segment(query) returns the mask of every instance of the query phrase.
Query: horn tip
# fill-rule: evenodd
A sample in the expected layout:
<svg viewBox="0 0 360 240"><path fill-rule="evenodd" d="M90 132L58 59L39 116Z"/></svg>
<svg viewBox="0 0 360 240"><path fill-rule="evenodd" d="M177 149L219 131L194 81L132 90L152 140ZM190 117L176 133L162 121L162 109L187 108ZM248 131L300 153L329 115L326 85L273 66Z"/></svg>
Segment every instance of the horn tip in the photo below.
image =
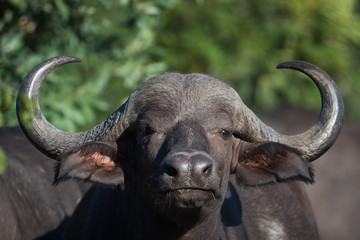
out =
<svg viewBox="0 0 360 240"><path fill-rule="evenodd" d="M57 59L55 60L62 60L62 61L70 63L71 62L81 62L81 59L77 57L68 55L63 55L65 56L57 56L49 59L49 60L53 59L53 60Z"/></svg>
<svg viewBox="0 0 360 240"><path fill-rule="evenodd" d="M318 70L319 68L312 64L304 61L294 60L292 61L288 61L278 64L276 68L278 69L282 69L286 68L291 69L299 69L297 70L304 69L316 69Z"/></svg>

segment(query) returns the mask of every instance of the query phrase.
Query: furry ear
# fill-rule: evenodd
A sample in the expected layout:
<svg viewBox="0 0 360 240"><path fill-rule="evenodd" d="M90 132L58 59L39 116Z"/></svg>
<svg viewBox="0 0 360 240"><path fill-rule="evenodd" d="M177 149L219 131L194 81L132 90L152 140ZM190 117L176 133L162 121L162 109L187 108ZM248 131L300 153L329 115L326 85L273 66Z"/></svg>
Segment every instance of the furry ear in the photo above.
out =
<svg viewBox="0 0 360 240"><path fill-rule="evenodd" d="M259 185L292 179L298 179L308 183L313 183L313 173L311 167L307 161L302 159L297 152L293 149L281 144L272 142L267 142L265 143L245 143L239 153L238 162L235 171L235 173L239 181L247 185Z"/></svg>
<svg viewBox="0 0 360 240"><path fill-rule="evenodd" d="M55 183L65 180L69 178L73 178L108 185L124 185L124 172L120 165L119 158L118 147L116 143L93 142L71 151L62 156L56 169L55 178Z"/></svg>

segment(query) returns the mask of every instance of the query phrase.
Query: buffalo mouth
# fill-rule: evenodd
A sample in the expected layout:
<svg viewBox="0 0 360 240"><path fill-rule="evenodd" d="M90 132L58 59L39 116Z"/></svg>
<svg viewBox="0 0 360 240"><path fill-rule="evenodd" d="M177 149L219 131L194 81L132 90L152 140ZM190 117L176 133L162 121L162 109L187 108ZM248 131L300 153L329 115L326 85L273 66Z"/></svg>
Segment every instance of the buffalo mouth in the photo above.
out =
<svg viewBox="0 0 360 240"><path fill-rule="evenodd" d="M210 194L208 193L214 194L214 191L209 189L195 188L178 188L174 189L166 190L167 193L176 193L181 195L194 194Z"/></svg>
<svg viewBox="0 0 360 240"><path fill-rule="evenodd" d="M208 189L196 188L178 188L174 189L170 189L166 191L165 192L166 199L174 206L181 208L189 208L191 209L196 208L200 208L206 204L208 202L217 199L216 195L217 197L216 191Z"/></svg>

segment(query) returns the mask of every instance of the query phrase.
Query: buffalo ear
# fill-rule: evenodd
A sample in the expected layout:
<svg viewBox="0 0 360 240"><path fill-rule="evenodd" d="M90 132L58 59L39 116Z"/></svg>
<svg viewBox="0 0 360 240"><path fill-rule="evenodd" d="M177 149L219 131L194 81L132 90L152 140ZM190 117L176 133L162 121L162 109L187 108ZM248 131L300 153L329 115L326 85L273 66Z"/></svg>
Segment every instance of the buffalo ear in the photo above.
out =
<svg viewBox="0 0 360 240"><path fill-rule="evenodd" d="M313 172L310 165L306 160L302 159L298 153L293 149L281 144L272 142L260 143L249 143L245 142L240 151L237 165L235 171L234 171L239 181L247 185L260 185L269 183L280 182L292 179L297 179L309 183L313 183Z"/></svg>
<svg viewBox="0 0 360 240"><path fill-rule="evenodd" d="M73 178L102 184L115 186L124 184L124 173L122 168L120 167L118 147L116 143L94 142L85 145L77 149L75 149L61 156L59 164L56 168L55 179L55 183L65 180L69 178Z"/></svg>

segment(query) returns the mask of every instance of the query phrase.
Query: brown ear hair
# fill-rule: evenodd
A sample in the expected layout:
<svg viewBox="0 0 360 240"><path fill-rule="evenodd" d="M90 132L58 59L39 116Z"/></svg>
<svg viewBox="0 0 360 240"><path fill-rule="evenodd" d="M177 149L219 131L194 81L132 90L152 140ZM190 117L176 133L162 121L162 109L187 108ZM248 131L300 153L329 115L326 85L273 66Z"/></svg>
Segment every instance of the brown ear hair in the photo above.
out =
<svg viewBox="0 0 360 240"><path fill-rule="evenodd" d="M119 153L117 143L99 142L92 142L94 143L89 143L77 149L75 149L61 156L60 161L56 168L55 179L55 183L65 180L69 178L73 178L108 185L124 185L124 173L121 166Z"/></svg>
<svg viewBox="0 0 360 240"><path fill-rule="evenodd" d="M309 163L301 158L299 154L293 149L284 145L275 142L255 143L251 143L245 142L239 152L238 161L235 171L234 171L239 181L247 185L260 185L275 182L284 181L292 179L298 179L308 183L313 183L313 172Z"/></svg>

